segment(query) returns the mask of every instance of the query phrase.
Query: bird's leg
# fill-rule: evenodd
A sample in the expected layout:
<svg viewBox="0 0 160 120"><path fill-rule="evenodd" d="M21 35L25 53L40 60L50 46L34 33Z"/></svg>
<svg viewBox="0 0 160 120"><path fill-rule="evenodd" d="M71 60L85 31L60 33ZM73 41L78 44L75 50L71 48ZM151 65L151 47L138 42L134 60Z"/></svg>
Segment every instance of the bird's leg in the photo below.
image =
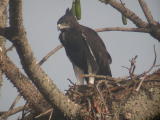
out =
<svg viewBox="0 0 160 120"><path fill-rule="evenodd" d="M88 83L90 84L94 84L95 78L94 76L90 76L89 79ZM94 75L91 73L89 73L89 75Z"/></svg>
<svg viewBox="0 0 160 120"><path fill-rule="evenodd" d="M83 70L80 69L80 68L73 64L73 67L75 74L77 80L76 85L84 85L84 77L83 79L82 74L84 74Z"/></svg>
<svg viewBox="0 0 160 120"><path fill-rule="evenodd" d="M88 84L94 84L95 78L93 75L92 77L93 73L94 75L93 69L90 63L88 61L88 74L91 75L91 76L89 76Z"/></svg>

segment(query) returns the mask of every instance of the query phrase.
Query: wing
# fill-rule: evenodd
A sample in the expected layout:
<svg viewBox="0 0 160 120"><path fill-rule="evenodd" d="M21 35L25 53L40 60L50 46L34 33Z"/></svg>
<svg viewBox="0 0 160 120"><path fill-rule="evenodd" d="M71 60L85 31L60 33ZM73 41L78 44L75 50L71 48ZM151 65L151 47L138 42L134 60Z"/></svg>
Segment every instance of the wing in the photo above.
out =
<svg viewBox="0 0 160 120"><path fill-rule="evenodd" d="M83 34L84 34L85 38L87 41L96 59L97 63L99 67L99 69L98 74L103 75L110 75L111 77L111 72L109 64L111 64L112 60L111 57L106 48L105 45L102 40L96 32L90 28L86 27L81 25L81 29Z"/></svg>

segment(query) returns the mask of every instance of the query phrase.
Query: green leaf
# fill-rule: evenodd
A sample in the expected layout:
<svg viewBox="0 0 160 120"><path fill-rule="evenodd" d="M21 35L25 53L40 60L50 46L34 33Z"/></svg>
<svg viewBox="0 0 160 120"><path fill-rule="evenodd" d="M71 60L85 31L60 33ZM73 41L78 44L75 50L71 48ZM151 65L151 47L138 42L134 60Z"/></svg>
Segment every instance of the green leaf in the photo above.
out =
<svg viewBox="0 0 160 120"><path fill-rule="evenodd" d="M75 0L75 11L77 19L80 20L81 18L81 5L80 0Z"/></svg>
<svg viewBox="0 0 160 120"><path fill-rule="evenodd" d="M73 15L76 16L76 12L75 5L75 0L73 0L72 5L72 6L71 10Z"/></svg>
<svg viewBox="0 0 160 120"><path fill-rule="evenodd" d="M127 25L127 19L122 13L122 21L123 25Z"/></svg>

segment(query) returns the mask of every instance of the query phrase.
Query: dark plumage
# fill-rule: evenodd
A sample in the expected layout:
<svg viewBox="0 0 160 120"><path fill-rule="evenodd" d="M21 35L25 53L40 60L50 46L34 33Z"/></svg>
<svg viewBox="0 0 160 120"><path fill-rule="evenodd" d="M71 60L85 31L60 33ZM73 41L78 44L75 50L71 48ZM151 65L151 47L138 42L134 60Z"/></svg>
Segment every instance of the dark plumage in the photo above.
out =
<svg viewBox="0 0 160 120"><path fill-rule="evenodd" d="M102 40L94 30L90 28L80 25L77 21L75 17L74 17L69 9L67 9L65 15L60 18L57 23L58 29L62 30L61 31L59 38L65 49L67 55L72 63L78 82L78 84L84 84L84 80L82 79L80 75L83 74L90 74L107 75L111 76L111 72L110 67L109 65L112 61L111 57L107 51L105 45ZM87 78L86 81L92 84L94 83L94 78L90 76L89 80L89 82Z"/></svg>

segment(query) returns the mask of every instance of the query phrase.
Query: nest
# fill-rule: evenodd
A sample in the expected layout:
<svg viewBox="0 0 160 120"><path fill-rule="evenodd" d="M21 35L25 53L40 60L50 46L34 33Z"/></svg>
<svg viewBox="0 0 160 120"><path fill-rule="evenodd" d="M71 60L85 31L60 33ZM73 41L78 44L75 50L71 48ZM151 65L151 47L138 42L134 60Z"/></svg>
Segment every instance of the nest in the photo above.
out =
<svg viewBox="0 0 160 120"><path fill-rule="evenodd" d="M76 103L81 105L89 114L88 120L98 119L105 120L113 117L115 115L111 114L113 113L113 102L121 102L123 99L123 101L129 98L129 97L133 91L134 85L136 83L132 83L132 81L129 85L127 81L119 82L118 82L103 80L99 80L93 85L77 85L73 84L67 91L66 94L70 99ZM127 84L128 87L126 87L126 82ZM125 84L125 88L124 86Z"/></svg>
<svg viewBox="0 0 160 120"><path fill-rule="evenodd" d="M152 96L151 91L150 93L149 88L154 87L160 86L160 81L158 80L154 80L152 79L154 78L149 76L151 75L143 77L141 76L135 76L123 78L117 78L115 79L111 77L105 77L105 79L97 81L94 85L76 85L72 83L66 93L67 96L73 101L81 106L83 110L89 113L89 114L86 119L87 120L109 120L114 118L118 116L118 118L123 117L122 119L131 117L127 113L123 114L122 111L123 111L121 106L125 105L130 98L139 94L141 90L151 98ZM152 74L152 76L156 76L159 75L159 70ZM116 112L119 111L118 113Z"/></svg>

